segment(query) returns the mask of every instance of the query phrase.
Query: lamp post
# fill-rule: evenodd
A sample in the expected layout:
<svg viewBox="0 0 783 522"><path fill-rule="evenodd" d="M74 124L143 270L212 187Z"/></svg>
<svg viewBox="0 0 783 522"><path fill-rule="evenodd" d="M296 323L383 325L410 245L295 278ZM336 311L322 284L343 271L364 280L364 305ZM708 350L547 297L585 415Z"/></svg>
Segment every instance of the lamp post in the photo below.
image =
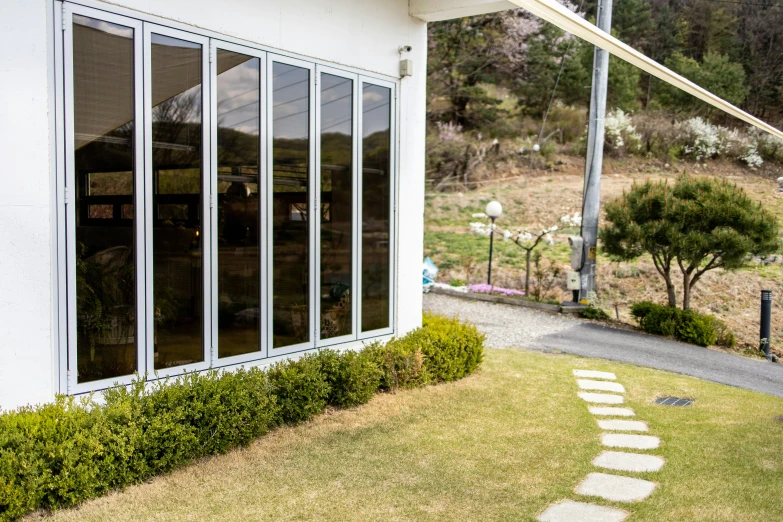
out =
<svg viewBox="0 0 783 522"><path fill-rule="evenodd" d="M502 205L496 201L492 201L487 204L485 211L486 215L491 219L490 238L488 273L488 285L491 285L491 273L492 263L493 247L494 227L495 219L502 214Z"/></svg>

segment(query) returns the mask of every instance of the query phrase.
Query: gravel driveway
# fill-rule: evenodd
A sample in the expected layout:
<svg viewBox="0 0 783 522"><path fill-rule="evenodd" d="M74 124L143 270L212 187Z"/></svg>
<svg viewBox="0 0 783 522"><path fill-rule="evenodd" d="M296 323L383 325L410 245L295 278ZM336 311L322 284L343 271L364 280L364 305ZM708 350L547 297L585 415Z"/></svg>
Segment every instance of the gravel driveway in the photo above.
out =
<svg viewBox="0 0 783 522"><path fill-rule="evenodd" d="M481 301L473 301L449 296L428 293L424 295L423 303L425 310L448 316L457 316L474 324L487 336L486 345L492 348L527 347L537 338L557 333L584 322L579 319L561 314L546 313L533 309Z"/></svg>

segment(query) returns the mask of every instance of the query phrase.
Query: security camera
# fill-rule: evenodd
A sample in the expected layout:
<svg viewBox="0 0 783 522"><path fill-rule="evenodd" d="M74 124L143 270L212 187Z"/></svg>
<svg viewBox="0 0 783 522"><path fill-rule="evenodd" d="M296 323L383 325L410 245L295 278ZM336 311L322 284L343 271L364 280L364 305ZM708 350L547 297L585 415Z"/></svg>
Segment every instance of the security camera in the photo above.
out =
<svg viewBox="0 0 783 522"><path fill-rule="evenodd" d="M408 45L402 45L398 47L398 52L400 53L407 52L411 52L412 50L412 46Z"/></svg>

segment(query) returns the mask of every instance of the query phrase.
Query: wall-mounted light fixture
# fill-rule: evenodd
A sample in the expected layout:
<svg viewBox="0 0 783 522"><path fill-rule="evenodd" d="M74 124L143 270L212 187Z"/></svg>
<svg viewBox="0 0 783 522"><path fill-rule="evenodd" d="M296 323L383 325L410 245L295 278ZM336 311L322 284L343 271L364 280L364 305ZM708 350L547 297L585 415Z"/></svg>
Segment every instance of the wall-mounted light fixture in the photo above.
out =
<svg viewBox="0 0 783 522"><path fill-rule="evenodd" d="M401 56L400 65L400 77L412 76L413 72L413 64L411 59L402 59L402 54L405 53L411 52L413 46L407 45L400 45L398 48L398 52Z"/></svg>

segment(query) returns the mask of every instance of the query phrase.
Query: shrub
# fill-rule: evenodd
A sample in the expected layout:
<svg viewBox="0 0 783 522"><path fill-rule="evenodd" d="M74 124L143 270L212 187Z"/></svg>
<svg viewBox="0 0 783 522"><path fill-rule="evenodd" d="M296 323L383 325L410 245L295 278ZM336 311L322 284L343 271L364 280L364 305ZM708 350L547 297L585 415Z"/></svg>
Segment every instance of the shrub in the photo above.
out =
<svg viewBox="0 0 783 522"><path fill-rule="evenodd" d="M121 488L188 463L194 459L223 452L248 443L284 422L302 422L323 411L326 405L351 406L367 402L378 389L390 390L461 378L475 371L483 356L483 336L475 328L455 320L425 314L423 327L384 345L374 343L361 352L328 350L275 364L266 371L254 369L225 373L210 371L150 383L140 379L129 386L105 391L103 405L89 398L58 397L54 403L0 414L0 521L14 520L37 508L54 509L70 506L117 488Z"/></svg>
<svg viewBox="0 0 783 522"><path fill-rule="evenodd" d="M458 278L452 278L450 281L449 285L452 287L462 287L467 285L467 284L466 280Z"/></svg>
<svg viewBox="0 0 783 522"><path fill-rule="evenodd" d="M725 322L715 318L714 324L716 336L715 344L722 347L733 348L737 346L737 340L734 333Z"/></svg>
<svg viewBox="0 0 783 522"><path fill-rule="evenodd" d="M579 312L580 316L585 319L602 321L610 319L610 315L601 308L597 307L591 305L584 309Z"/></svg>
<svg viewBox="0 0 783 522"><path fill-rule="evenodd" d="M737 343L734 335L723 322L708 314L700 314L691 310L681 310L674 307L661 305L646 301L633 304L631 308L631 313L645 332L653 334L674 337L681 341L702 346L709 346L717 343L726 346L733 346Z"/></svg>
<svg viewBox="0 0 783 522"><path fill-rule="evenodd" d="M321 350L317 356L323 373L329 386L329 393L327 399L329 405L341 407L349 407L359 405L368 402L380 386L381 370L377 363L366 353L349 351L341 353L333 350Z"/></svg>
<svg viewBox="0 0 783 522"><path fill-rule="evenodd" d="M484 336L474 326L461 323L457 318L446 318L425 312L422 327L411 332L403 338L394 339L385 345L375 343L367 348L368 355L376 361L382 372L380 388L384 390L393 390L418 386L434 382L451 381L468 375L474 371L483 359L483 348Z"/></svg>
<svg viewBox="0 0 783 522"><path fill-rule="evenodd" d="M425 313L423 320L423 327L412 334L410 338L413 343L419 342L425 359L425 365L431 378L437 382L457 380L474 372L482 361L484 336L473 326L462 323L456 318L451 318Z"/></svg>
<svg viewBox="0 0 783 522"><path fill-rule="evenodd" d="M330 386L325 375L322 371L320 362L317 355L307 354L297 360L287 360L273 365L269 370L269 377L280 408L280 418L283 423L296 423L308 420L324 410L330 393Z"/></svg>
<svg viewBox="0 0 783 522"><path fill-rule="evenodd" d="M691 310L680 311L675 332L675 337L684 342L701 346L709 346L715 344L716 336L714 326L714 317L710 315L696 313Z"/></svg>
<svg viewBox="0 0 783 522"><path fill-rule="evenodd" d="M424 365L424 357L422 349L407 340L411 337L407 336L399 339L393 339L385 345L378 342L370 344L366 349L369 356L381 370L381 375L379 389L386 391L409 388L428 384L431 380Z"/></svg>

